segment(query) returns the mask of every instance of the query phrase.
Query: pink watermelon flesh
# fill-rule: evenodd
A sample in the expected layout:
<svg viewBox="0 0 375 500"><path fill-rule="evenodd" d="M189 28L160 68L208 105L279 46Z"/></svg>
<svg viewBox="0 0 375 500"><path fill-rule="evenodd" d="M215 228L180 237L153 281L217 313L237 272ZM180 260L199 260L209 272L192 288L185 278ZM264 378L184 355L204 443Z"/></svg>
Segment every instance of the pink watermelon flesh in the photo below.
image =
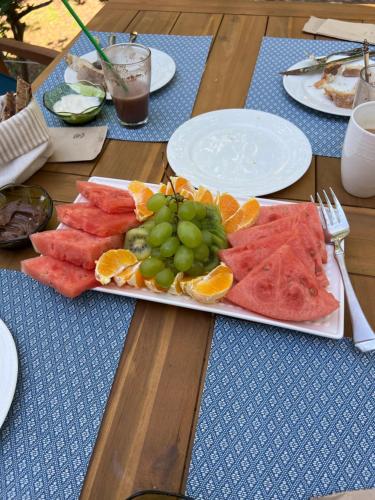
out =
<svg viewBox="0 0 375 500"><path fill-rule="evenodd" d="M23 272L38 281L53 288L58 292L67 297L73 298L79 295L85 291L98 285L93 270L89 271L81 268L70 263L61 261L48 256L40 256L34 258L28 259L21 262L21 268Z"/></svg>
<svg viewBox="0 0 375 500"><path fill-rule="evenodd" d="M319 251L317 251L314 238L305 223L300 222L295 224L291 230L279 233L251 242L244 246L220 251L220 258L230 267L233 272L235 279L239 281L245 277L247 273L259 264L264 259L269 256L282 245L287 242L310 271L315 274L321 286L327 286L328 282L323 269Z"/></svg>
<svg viewBox="0 0 375 500"><path fill-rule="evenodd" d="M241 246L245 246L251 242L260 241L265 238L273 237L284 231L291 231L297 219L295 215L294 215L259 226L254 226L237 231L228 235L228 239L232 247Z"/></svg>
<svg viewBox="0 0 375 500"><path fill-rule="evenodd" d="M314 320L326 316L338 308L339 304L332 294L320 287L315 277L304 265L293 251L289 245L285 244L278 249L251 271L236 285L228 293L226 298L233 303L253 312L279 320L292 321L303 321Z"/></svg>
<svg viewBox="0 0 375 500"><path fill-rule="evenodd" d="M98 237L82 231L74 229L67 229L63 230L51 230L32 234L30 238L36 252L64 261L66 261L89 270L95 268L95 261L106 251L110 249L122 248L124 239L122 235L117 235L105 237Z"/></svg>
<svg viewBox="0 0 375 500"><path fill-rule="evenodd" d="M94 205L106 212L112 214L130 212L135 209L135 204L133 199L129 192L123 189L116 188L91 182L77 181L77 187L78 191Z"/></svg>
<svg viewBox="0 0 375 500"><path fill-rule="evenodd" d="M129 229L135 227L139 224L134 213L129 212L121 214L108 214L89 203L76 203L56 206L58 220L71 228L80 229L94 235L105 237L124 233Z"/></svg>
<svg viewBox="0 0 375 500"><path fill-rule="evenodd" d="M273 222L292 215L300 215L304 217L313 230L316 238L319 243L319 246L323 263L327 263L327 255L323 232L318 211L316 207L313 203L307 202L309 203L304 203L286 204L270 206L262 206L260 212L259 216L254 226L260 226L268 223Z"/></svg>

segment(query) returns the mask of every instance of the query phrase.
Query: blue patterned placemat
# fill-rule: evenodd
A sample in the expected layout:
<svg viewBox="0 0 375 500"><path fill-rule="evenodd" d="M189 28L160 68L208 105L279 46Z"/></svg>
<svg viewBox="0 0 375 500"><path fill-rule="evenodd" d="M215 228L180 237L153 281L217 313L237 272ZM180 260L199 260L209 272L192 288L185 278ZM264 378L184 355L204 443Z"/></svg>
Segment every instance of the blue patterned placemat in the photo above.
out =
<svg viewBox="0 0 375 500"><path fill-rule="evenodd" d="M187 493L197 499L266 500L306 500L313 495L322 495L345 490L375 487L375 356L358 352L349 340L332 341L257 324L218 316L216 320L212 349L209 361L187 486Z"/></svg>
<svg viewBox="0 0 375 500"><path fill-rule="evenodd" d="M204 69L212 37L208 36L187 36L143 34L138 36L137 42L165 52L173 58L176 64L176 72L171 82L161 89L151 94L149 121L147 125L138 129L128 129L119 125L114 107L111 101L107 101L99 117L90 124L94 126L108 125L108 138L130 141L140 141L161 142L168 141L175 129L190 118ZM62 60L37 91L36 98L42 108L48 125L52 127L66 126L62 121L44 108L42 96L45 91L64 81L64 73L67 66L66 62ZM92 50L92 45L82 33L70 52L76 55L82 55ZM106 46L108 33L100 32L93 32L94 35L100 38L102 46ZM117 43L128 41L129 35L117 32Z"/></svg>
<svg viewBox="0 0 375 500"><path fill-rule="evenodd" d="M17 347L19 362L19 373L15 397L9 413L0 432L0 498L4 500L17 499L78 499L124 342L134 309L135 301L112 295L89 292L73 300L67 299L46 287L18 272L0 270L0 316L11 331Z"/></svg>
<svg viewBox="0 0 375 500"><path fill-rule="evenodd" d="M312 53L319 55L359 45L351 42L299 39L265 37L262 43L245 107L251 109L257 109L275 114L289 120L301 129L308 138L312 146L313 154L331 157L341 157L342 147L349 118L332 115L313 110L299 103L288 95L283 86L282 77L279 73L299 61L306 59Z"/></svg>

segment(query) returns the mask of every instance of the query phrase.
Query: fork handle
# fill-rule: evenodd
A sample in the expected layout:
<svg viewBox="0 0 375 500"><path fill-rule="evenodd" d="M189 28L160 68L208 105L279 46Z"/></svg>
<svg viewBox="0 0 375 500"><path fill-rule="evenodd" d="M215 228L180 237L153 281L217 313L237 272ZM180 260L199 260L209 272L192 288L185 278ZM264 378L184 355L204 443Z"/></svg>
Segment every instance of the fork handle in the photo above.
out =
<svg viewBox="0 0 375 500"><path fill-rule="evenodd" d="M352 285L346 266L343 252L337 252L335 256L340 269L344 285L347 300L351 318L353 334L353 340L355 345L360 348L357 344L371 340L375 340L375 335L363 312Z"/></svg>

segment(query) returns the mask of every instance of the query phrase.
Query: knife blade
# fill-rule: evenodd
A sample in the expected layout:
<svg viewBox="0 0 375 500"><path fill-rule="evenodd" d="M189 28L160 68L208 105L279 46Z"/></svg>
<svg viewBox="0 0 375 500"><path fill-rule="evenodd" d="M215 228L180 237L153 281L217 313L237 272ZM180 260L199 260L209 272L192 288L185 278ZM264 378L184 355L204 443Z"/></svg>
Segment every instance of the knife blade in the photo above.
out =
<svg viewBox="0 0 375 500"><path fill-rule="evenodd" d="M360 55L356 55L335 60L324 63L320 63L305 67L297 68L280 72L280 74L285 76L294 75L299 75L308 73L324 69L327 66L334 63L343 63L353 61L362 58L363 56L361 53ZM369 55L375 55L375 50L369 51Z"/></svg>

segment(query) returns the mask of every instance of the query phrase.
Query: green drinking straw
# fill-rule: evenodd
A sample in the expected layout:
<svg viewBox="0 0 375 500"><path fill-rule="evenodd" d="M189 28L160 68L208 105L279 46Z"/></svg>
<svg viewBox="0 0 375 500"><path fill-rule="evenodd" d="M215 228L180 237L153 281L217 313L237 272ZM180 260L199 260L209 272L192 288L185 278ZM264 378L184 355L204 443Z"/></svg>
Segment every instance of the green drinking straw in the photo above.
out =
<svg viewBox="0 0 375 500"><path fill-rule="evenodd" d="M68 0L61 0L62 2L75 20L99 54L102 59L107 62L112 72L116 79L117 83L120 83L124 90L128 90L126 85L123 81L120 76L113 67L111 62L103 51L99 44L93 36L75 11L69 3Z"/></svg>

